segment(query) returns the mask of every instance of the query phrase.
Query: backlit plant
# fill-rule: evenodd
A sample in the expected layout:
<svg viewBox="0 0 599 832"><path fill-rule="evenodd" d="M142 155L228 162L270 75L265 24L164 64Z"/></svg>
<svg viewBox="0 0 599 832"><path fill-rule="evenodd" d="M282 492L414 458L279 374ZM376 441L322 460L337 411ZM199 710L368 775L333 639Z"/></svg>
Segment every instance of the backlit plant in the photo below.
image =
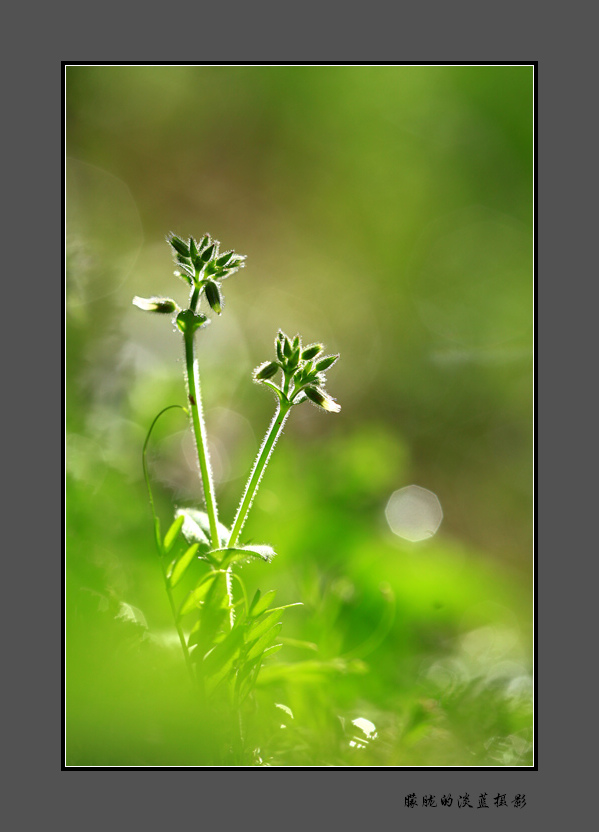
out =
<svg viewBox="0 0 599 832"><path fill-rule="evenodd" d="M261 594L259 589L250 601L238 567L254 559L270 562L275 554L271 546L244 543L241 535L265 469L292 408L307 400L326 412L339 412L340 406L326 391L326 373L339 357L325 354L322 344L303 345L299 335L290 338L280 330L275 339L275 357L254 369L253 380L273 391L276 402L275 413L248 478L231 526L220 523L210 462L195 345L196 334L202 337L210 319L199 309L203 298L209 310L220 316L224 308L223 282L245 265L245 257L231 250L221 253L219 242L206 235L199 241L167 235L178 268L175 274L189 286L189 305L183 309L170 297L134 298L133 303L142 310L170 316L183 338L188 407L183 409L189 415L194 436L206 510L177 507L173 521L164 535L154 506L146 458L147 447L155 423L167 411L180 405L171 405L160 412L151 425L143 447L143 463L153 516L155 537L167 593L185 662L202 704L223 714L237 726L231 735L229 755L241 760L244 754L241 707L252 692L263 663L283 646L277 639L282 626L281 615L287 606L274 606L275 590ZM201 577L181 600L174 591L197 558L205 565Z"/></svg>

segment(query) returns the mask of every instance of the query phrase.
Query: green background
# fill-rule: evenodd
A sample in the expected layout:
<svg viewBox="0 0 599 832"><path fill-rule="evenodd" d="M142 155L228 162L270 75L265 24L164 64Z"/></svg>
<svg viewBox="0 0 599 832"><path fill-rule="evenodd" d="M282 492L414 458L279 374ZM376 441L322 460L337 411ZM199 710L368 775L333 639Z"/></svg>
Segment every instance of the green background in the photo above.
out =
<svg viewBox="0 0 599 832"><path fill-rule="evenodd" d="M166 404L185 404L181 339L166 317L144 315L131 304L132 296L168 295L185 305L185 285L175 277L166 232L198 237L207 232L248 258L246 267L223 284L226 308L197 340L221 520L231 523L249 469L274 411L274 398L250 381L253 367L271 358L278 328L342 355L328 375L328 390L342 405L340 414L326 414L307 404L294 409L261 486L245 530L246 538L273 545L278 554L273 563L243 567L248 588L276 589L278 602L305 604L286 613L282 635L314 643L313 650L286 645L264 670L252 721L259 764L284 765L530 766L532 756L533 476L533 66L83 66L66 68L67 442L67 764L72 765L210 765L210 745L189 695L155 552L140 451L151 420ZM175 505L202 505L186 419L173 410L158 427L149 458L160 513L166 523ZM390 532L384 511L391 493L412 483L435 492L444 510L442 526L430 540L411 544ZM351 722L361 716L377 727L369 741ZM277 680L277 666L299 663L287 682ZM292 709L283 730L277 702Z"/></svg>

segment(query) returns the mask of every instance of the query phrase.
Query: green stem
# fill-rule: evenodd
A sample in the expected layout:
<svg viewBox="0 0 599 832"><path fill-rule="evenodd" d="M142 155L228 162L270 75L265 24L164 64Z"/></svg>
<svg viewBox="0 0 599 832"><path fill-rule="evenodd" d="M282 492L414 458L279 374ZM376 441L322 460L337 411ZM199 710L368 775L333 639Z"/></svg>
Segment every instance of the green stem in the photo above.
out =
<svg viewBox="0 0 599 832"><path fill-rule="evenodd" d="M162 554L162 544L160 532L160 522L155 510L153 495L151 487L147 463L147 447L154 427L157 422L164 413L171 409L180 409L187 413L187 409L179 405L170 405L160 411L153 421L147 433L142 450L142 461L144 476L148 492L150 505L154 523L155 540L159 553Z"/></svg>
<svg viewBox="0 0 599 832"><path fill-rule="evenodd" d="M220 544L217 525L217 510L211 473L207 450L207 439L201 404L201 396L198 365L194 353L194 332L184 332L187 385L192 421L204 494L209 522L212 548L218 548Z"/></svg>
<svg viewBox="0 0 599 832"><path fill-rule="evenodd" d="M227 546L231 547L235 545L249 512L254 497L275 444L282 430L291 407L290 402L284 401L279 403L269 430L267 433L249 478L233 524L230 537Z"/></svg>
<svg viewBox="0 0 599 832"><path fill-rule="evenodd" d="M160 530L160 523L156 512L147 464L147 447L154 427L159 418L170 409L180 409L187 413L187 409L179 405L171 405L160 411L153 421L149 429L143 446L142 457L144 476L148 491L151 510L153 515L155 539L159 555L160 563L166 589L175 624L192 684L195 682L191 661L184 635L180 626L171 590L167 576L164 558L164 550Z"/></svg>
<svg viewBox="0 0 599 832"><path fill-rule="evenodd" d="M195 684L195 679L188 649L183 632L180 625L171 589L168 580L166 572L165 563L161 557L161 565L168 597L178 635L183 652L187 668L193 685Z"/></svg>

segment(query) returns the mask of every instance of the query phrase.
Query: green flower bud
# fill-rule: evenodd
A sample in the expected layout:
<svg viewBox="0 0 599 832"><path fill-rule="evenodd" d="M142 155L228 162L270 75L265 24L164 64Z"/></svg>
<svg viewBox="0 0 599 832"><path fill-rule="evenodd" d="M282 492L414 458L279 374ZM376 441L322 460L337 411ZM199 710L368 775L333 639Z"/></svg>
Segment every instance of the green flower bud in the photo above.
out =
<svg viewBox="0 0 599 832"><path fill-rule="evenodd" d="M284 362L284 355L282 341L277 337L275 343L277 356L280 362Z"/></svg>
<svg viewBox="0 0 599 832"><path fill-rule="evenodd" d="M257 381L261 381L266 380L272 378L276 374L279 369L278 363L274 362L265 362L254 370L254 379Z"/></svg>
<svg viewBox="0 0 599 832"><path fill-rule="evenodd" d="M303 391L308 399L326 411L331 412L340 412L341 406L336 401L325 392L315 387L309 386Z"/></svg>
<svg viewBox="0 0 599 832"><path fill-rule="evenodd" d="M201 254L201 257L204 263L207 263L212 257L214 253L215 249L215 245L214 243L208 246Z"/></svg>
<svg viewBox="0 0 599 832"><path fill-rule="evenodd" d="M318 355L324 348L322 344L312 344L307 347L302 351L301 356L302 360L307 360L312 359Z"/></svg>
<svg viewBox="0 0 599 832"><path fill-rule="evenodd" d="M216 262L217 266L222 267L226 265L230 261L235 252L231 251L224 254L218 258Z"/></svg>
<svg viewBox="0 0 599 832"><path fill-rule="evenodd" d="M205 294L208 302L213 311L220 315L222 311L222 296L218 286L213 280L208 280L205 285Z"/></svg>
<svg viewBox="0 0 599 832"><path fill-rule="evenodd" d="M338 359L340 355L336 355L326 356L317 362L315 366L315 372L323 372L331 367Z"/></svg>
<svg viewBox="0 0 599 832"><path fill-rule="evenodd" d="M147 299L136 296L134 296L132 303L142 310L164 314L168 314L172 313L179 308L175 301L169 298L164 298L154 297Z"/></svg>
<svg viewBox="0 0 599 832"><path fill-rule="evenodd" d="M167 240L177 253L188 259L190 255L190 251L187 245L180 238L173 234L167 235Z"/></svg>
<svg viewBox="0 0 599 832"><path fill-rule="evenodd" d="M197 257L198 253L198 252L195 241L194 241L193 237L189 237L189 250L192 261Z"/></svg>
<svg viewBox="0 0 599 832"><path fill-rule="evenodd" d="M198 247L199 251L200 251L206 247L210 243L211 239L209 234L206 234L202 239L200 242Z"/></svg>
<svg viewBox="0 0 599 832"><path fill-rule="evenodd" d="M298 366L300 354L300 350L299 345L292 353L288 361L288 369L291 370L295 369Z"/></svg>

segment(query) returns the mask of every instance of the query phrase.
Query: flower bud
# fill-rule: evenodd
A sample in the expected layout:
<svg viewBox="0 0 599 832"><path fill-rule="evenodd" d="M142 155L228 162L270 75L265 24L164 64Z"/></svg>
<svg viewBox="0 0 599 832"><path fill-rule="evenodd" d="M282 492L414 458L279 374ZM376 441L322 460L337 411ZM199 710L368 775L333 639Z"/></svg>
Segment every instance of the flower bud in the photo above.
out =
<svg viewBox="0 0 599 832"><path fill-rule="evenodd" d="M314 368L316 372L323 372L328 369L336 362L340 355L331 355L323 358L317 362Z"/></svg>
<svg viewBox="0 0 599 832"><path fill-rule="evenodd" d="M142 310L165 314L169 314L175 311L178 307L175 301L169 298L154 297L147 299L136 296L134 296L132 303Z"/></svg>
<svg viewBox="0 0 599 832"><path fill-rule="evenodd" d="M170 244L175 250L176 252L184 257L189 258L190 254L190 251L187 245L180 238L173 234L171 234L166 238Z"/></svg>
<svg viewBox="0 0 599 832"><path fill-rule="evenodd" d="M226 265L230 261L234 254L234 251L229 251L218 258L216 262L217 266L222 267Z"/></svg>
<svg viewBox="0 0 599 832"><path fill-rule="evenodd" d="M201 254L202 259L205 263L209 261L213 255L215 250L215 244L213 243L204 250Z"/></svg>
<svg viewBox="0 0 599 832"><path fill-rule="evenodd" d="M312 344L305 348L302 352L301 356L302 360L307 360L312 359L318 355L323 349L323 345L319 344Z"/></svg>
<svg viewBox="0 0 599 832"><path fill-rule="evenodd" d="M220 290L217 284L214 281L210 280L205 283L205 294L208 302L213 311L220 315L222 311L222 298Z"/></svg>
<svg viewBox="0 0 599 832"><path fill-rule="evenodd" d="M279 365L275 362L267 362L264 363L254 370L254 379L257 381L261 381L266 380L272 378L276 374L279 369Z"/></svg>
<svg viewBox="0 0 599 832"><path fill-rule="evenodd" d="M309 386L304 389L305 396L311 401L326 411L331 412L340 412L341 406L336 401L325 392L315 387Z"/></svg>

